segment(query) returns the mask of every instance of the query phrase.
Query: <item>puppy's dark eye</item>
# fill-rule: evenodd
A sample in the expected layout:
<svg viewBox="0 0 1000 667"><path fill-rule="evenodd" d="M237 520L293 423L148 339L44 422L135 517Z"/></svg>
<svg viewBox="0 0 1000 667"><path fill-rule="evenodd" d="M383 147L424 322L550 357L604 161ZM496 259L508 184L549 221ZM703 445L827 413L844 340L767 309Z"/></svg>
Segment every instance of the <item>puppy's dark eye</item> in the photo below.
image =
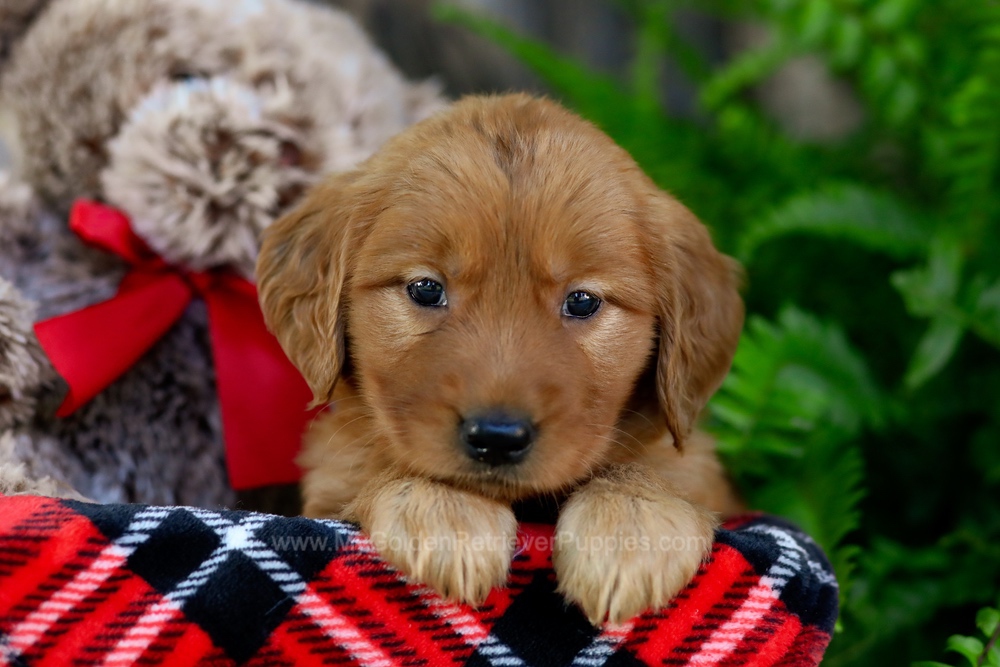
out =
<svg viewBox="0 0 1000 667"><path fill-rule="evenodd" d="M411 299L416 303L422 306L431 307L438 307L447 305L447 300L443 285L435 280L427 279L422 279L407 284L407 291Z"/></svg>
<svg viewBox="0 0 1000 667"><path fill-rule="evenodd" d="M591 316L597 311L601 304L601 299L596 296L584 291L577 291L568 295L563 305L562 313L566 316L583 319Z"/></svg>

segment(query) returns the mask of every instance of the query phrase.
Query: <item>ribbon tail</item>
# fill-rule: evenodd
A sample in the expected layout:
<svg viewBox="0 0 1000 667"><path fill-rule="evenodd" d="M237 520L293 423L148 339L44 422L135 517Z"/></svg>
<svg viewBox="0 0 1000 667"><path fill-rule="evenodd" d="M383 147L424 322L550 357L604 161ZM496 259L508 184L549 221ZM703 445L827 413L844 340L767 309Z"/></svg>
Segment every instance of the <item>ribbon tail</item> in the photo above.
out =
<svg viewBox="0 0 1000 667"><path fill-rule="evenodd" d="M69 227L75 233L87 244L118 256L133 265L153 262L162 265L163 261L155 256L133 230L128 217L121 211L93 201L79 199L74 203L70 212Z"/></svg>
<svg viewBox="0 0 1000 667"><path fill-rule="evenodd" d="M295 462L306 427L316 411L306 409L312 396L303 378L287 358L274 336L268 332L258 305L256 291L247 283L223 285L207 290L205 297L208 306L210 333L226 450L226 459L231 485L238 490L272 484L297 482L301 474Z"/></svg>
<svg viewBox="0 0 1000 667"><path fill-rule="evenodd" d="M178 275L162 274L138 280L130 280L128 289L123 289L113 298L86 308L37 323L34 331L53 366L70 387L57 412L57 416L68 416L95 396L131 367L162 337L181 316L192 297L191 289Z"/></svg>

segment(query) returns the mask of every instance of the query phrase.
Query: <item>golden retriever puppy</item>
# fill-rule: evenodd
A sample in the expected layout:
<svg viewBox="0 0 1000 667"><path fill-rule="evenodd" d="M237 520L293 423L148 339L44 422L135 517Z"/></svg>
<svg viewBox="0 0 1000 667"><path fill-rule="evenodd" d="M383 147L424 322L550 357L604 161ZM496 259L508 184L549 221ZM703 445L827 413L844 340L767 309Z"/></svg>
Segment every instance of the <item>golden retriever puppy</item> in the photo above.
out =
<svg viewBox="0 0 1000 667"><path fill-rule="evenodd" d="M593 126L547 99L510 95L469 98L397 135L365 163L318 186L299 207L267 231L257 267L264 318L321 403L333 405L308 431L301 457L305 514L358 521L383 557L408 575L455 599L475 603L505 581L517 537L513 501L546 494L566 495L556 528L553 563L561 593L581 606L591 622L619 622L650 608L662 607L692 578L710 548L717 517L739 507L707 438L691 431L699 413L729 368L744 317L735 264L715 250L705 228L684 206L652 184L626 152Z"/></svg>

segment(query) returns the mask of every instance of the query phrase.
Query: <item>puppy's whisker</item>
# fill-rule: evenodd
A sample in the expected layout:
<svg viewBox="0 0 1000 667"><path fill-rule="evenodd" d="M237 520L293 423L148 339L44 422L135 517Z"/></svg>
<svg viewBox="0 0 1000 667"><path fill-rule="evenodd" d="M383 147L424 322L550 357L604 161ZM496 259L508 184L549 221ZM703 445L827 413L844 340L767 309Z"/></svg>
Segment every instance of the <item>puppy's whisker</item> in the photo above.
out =
<svg viewBox="0 0 1000 667"><path fill-rule="evenodd" d="M637 455L637 452L631 447L623 442L609 436L604 439L609 442L624 449L628 452L633 455Z"/></svg>
<svg viewBox="0 0 1000 667"><path fill-rule="evenodd" d="M353 475L355 468L359 467L359 463L363 463L366 457L361 456L363 450L368 448L374 443L375 439L374 435L369 437L359 450L355 452L348 467L348 475ZM356 442L362 438L359 438L351 443Z"/></svg>
<svg viewBox="0 0 1000 667"><path fill-rule="evenodd" d="M370 411L370 407L358 401L349 401L342 399L337 401L329 403L328 407L332 408L333 412L340 415L347 414L358 411L366 412Z"/></svg>
<svg viewBox="0 0 1000 667"><path fill-rule="evenodd" d="M331 457L332 458L336 458L340 456L342 452L353 447L357 443L366 438L368 442L358 450L365 448L374 441L374 435L369 433L365 433L344 444L335 451ZM332 444L331 440L328 444Z"/></svg>
<svg viewBox="0 0 1000 667"><path fill-rule="evenodd" d="M641 449L645 444L638 438L635 435L615 426L609 427L614 431L626 436L636 443Z"/></svg>
<svg viewBox="0 0 1000 667"><path fill-rule="evenodd" d="M326 407L335 409L336 411L360 409L365 410L369 409L363 400L358 397L353 396L333 400L326 403ZM352 403L355 405L348 405Z"/></svg>
<svg viewBox="0 0 1000 667"><path fill-rule="evenodd" d="M620 411L623 413L630 413L642 418L645 422L655 429L656 425L648 416L638 411L626 408L624 408Z"/></svg>
<svg viewBox="0 0 1000 667"><path fill-rule="evenodd" d="M625 449L625 450L634 455L639 454L636 450L617 439L608 434L601 434L600 437L606 441L614 444ZM615 427L610 427L611 430L619 432L630 437L642 448L642 442L627 432ZM587 424L588 427L596 428L597 429L606 428L606 425L594 424Z"/></svg>
<svg viewBox="0 0 1000 667"><path fill-rule="evenodd" d="M327 445L331 444L336 437L346 428L351 425L368 417L366 413L343 424L332 434L331 434L327 440Z"/></svg>
<svg viewBox="0 0 1000 667"><path fill-rule="evenodd" d="M407 460L404 464L403 470L406 475L422 476L415 466L415 462Z"/></svg>

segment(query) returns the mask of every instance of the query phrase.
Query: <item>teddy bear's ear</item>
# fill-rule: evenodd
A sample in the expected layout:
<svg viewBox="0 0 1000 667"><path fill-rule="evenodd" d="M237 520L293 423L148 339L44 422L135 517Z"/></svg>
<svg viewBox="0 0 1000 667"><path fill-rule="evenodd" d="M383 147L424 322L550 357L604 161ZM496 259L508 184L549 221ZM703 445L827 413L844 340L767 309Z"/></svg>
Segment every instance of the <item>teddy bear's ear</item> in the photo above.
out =
<svg viewBox="0 0 1000 667"><path fill-rule="evenodd" d="M9 57L16 42L29 28L33 22L49 3L49 0L1 0L0 5L0 68L4 65Z"/></svg>

